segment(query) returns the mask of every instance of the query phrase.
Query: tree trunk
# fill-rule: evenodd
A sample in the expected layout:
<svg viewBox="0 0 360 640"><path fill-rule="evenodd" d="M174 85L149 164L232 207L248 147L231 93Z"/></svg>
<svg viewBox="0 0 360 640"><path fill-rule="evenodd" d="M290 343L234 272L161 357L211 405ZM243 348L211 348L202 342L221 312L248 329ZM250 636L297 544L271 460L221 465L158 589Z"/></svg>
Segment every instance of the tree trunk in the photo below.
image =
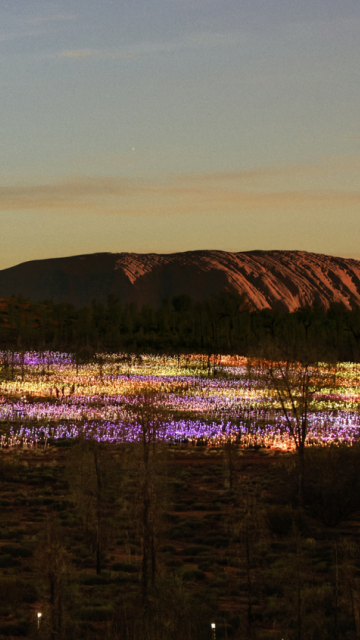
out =
<svg viewBox="0 0 360 640"><path fill-rule="evenodd" d="M99 575L100 575L101 571L101 547L99 538L99 534L97 534L96 553L96 574Z"/></svg>
<svg viewBox="0 0 360 640"><path fill-rule="evenodd" d="M58 636L61 636L62 620L62 599L60 594L59 593L58 600L58 617L57 630Z"/></svg>
<svg viewBox="0 0 360 640"><path fill-rule="evenodd" d="M303 508L304 504L304 443L300 443L299 450L298 448L299 462L299 474L298 478L299 486L299 505L301 509Z"/></svg>
<svg viewBox="0 0 360 640"><path fill-rule="evenodd" d="M150 543L151 559L151 575L152 585L154 586L155 582L156 570L156 555L155 544L154 533L153 526L154 528L154 523L152 523L152 527Z"/></svg>
<svg viewBox="0 0 360 640"><path fill-rule="evenodd" d="M94 460L96 476L96 486L97 490L96 501L96 572L99 576L101 572L101 529L102 525L101 518L101 506L102 490L101 475L99 466L98 453L95 445L94 452Z"/></svg>
<svg viewBox="0 0 360 640"><path fill-rule="evenodd" d="M339 572L338 555L337 540L335 543L335 608L334 612L335 622L335 638L339 637L338 636L338 616L339 594Z"/></svg>
<svg viewBox="0 0 360 640"><path fill-rule="evenodd" d="M299 555L299 551L297 548L297 640L302 640L302 598L301 583L300 572L299 561L300 563Z"/></svg>
<svg viewBox="0 0 360 640"><path fill-rule="evenodd" d="M143 542L142 565L142 603L144 608L146 608L148 601L148 563L149 541L148 519L149 513L149 502L146 494L147 492L145 486L145 494L143 504Z"/></svg>
<svg viewBox="0 0 360 640"><path fill-rule="evenodd" d="M248 603L247 616L249 637L251 638L252 636L252 586L251 572L250 559L250 548L249 533L246 528L245 540L246 552L246 567L247 581L248 599Z"/></svg>
<svg viewBox="0 0 360 640"><path fill-rule="evenodd" d="M52 640L55 638L55 610L54 612L55 606L55 579L51 577L50 582L50 605L51 627L51 636Z"/></svg>
<svg viewBox="0 0 360 640"><path fill-rule="evenodd" d="M356 631L356 638L360 640L360 594L358 590L352 587L351 590L351 594L353 610L353 614L355 623Z"/></svg>

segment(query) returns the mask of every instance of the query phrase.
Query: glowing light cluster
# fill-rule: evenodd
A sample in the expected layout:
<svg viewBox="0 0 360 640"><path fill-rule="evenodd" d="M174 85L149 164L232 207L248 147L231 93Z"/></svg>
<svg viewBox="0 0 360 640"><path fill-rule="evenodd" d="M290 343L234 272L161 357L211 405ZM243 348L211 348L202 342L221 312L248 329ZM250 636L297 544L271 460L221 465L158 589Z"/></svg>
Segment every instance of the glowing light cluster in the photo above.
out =
<svg viewBox="0 0 360 640"><path fill-rule="evenodd" d="M289 429L274 390L271 386L266 363L227 356L209 358L200 354L178 357L97 354L92 363L84 364L74 355L53 352L39 353L1 353L0 358L7 375L0 388L0 447L31 446L62 438L76 438L81 432L102 441L115 442L138 440L141 427L141 415L145 407L151 407L150 421L157 437L168 441L219 444L230 437L244 446L276 447L284 449L294 448ZM350 444L359 439L360 427L359 412L360 400L359 373L356 365L344 363L337 366L333 373L333 384L314 394L311 402L308 423L308 443L346 442ZM319 375L329 378L329 365L322 364L318 367Z"/></svg>

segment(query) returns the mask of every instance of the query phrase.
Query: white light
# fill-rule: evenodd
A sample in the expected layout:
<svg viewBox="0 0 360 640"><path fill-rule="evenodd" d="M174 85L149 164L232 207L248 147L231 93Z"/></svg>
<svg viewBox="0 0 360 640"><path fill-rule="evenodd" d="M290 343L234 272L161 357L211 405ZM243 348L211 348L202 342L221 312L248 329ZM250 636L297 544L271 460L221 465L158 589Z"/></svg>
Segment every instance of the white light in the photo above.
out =
<svg viewBox="0 0 360 640"><path fill-rule="evenodd" d="M37 613L37 617L40 618L41 618L42 614L43 613L38 612L40 613Z"/></svg>
<svg viewBox="0 0 360 640"><path fill-rule="evenodd" d="M216 624L215 623L211 623L211 628L214 629L216 628Z"/></svg>

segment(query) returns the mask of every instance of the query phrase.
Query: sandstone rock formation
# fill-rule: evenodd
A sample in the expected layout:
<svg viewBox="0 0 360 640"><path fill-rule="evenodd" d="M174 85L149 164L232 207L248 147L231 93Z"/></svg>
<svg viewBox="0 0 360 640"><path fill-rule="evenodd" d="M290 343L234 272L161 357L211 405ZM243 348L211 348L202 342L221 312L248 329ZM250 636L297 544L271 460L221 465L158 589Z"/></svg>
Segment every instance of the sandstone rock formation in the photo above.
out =
<svg viewBox="0 0 360 640"><path fill-rule="evenodd" d="M90 304L93 299L106 303L108 293L116 294L124 303L135 301L140 308L144 303L158 308L163 299L186 293L191 295L194 300L202 300L221 290L245 291L258 309L269 307L290 311L316 301L328 308L331 301L340 302L351 308L360 305L360 261L299 251L255 251L234 253L204 250L170 254L101 253L62 258L31 261L0 271L0 298L19 294L36 302L49 298L57 302L69 302L78 307Z"/></svg>

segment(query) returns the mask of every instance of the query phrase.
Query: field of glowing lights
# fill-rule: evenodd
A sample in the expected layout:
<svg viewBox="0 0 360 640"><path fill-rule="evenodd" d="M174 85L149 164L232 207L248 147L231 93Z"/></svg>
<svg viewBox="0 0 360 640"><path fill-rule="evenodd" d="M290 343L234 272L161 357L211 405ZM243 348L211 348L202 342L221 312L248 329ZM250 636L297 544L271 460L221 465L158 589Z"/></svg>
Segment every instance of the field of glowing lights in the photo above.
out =
<svg viewBox="0 0 360 640"><path fill-rule="evenodd" d="M282 409L267 373L266 363L249 363L246 358L223 356L209 362L207 356L196 355L176 357L162 356L129 356L122 354L98 354L92 364L79 364L74 356L56 352L34 353L9 353L1 352L2 363L6 362L8 376L1 381L0 394L1 448L46 446L62 439L77 438L81 433L100 441L117 443L138 440L144 407L151 405L151 419L158 438L170 442L219 445L230 437L244 447L292 449L293 445ZM325 444L333 442L345 442L352 445L360 436L360 390L357 364L343 363L337 365L333 377L333 384L315 394L310 405L308 437L308 444ZM329 366L319 366L320 376L322 371L328 376Z"/></svg>

